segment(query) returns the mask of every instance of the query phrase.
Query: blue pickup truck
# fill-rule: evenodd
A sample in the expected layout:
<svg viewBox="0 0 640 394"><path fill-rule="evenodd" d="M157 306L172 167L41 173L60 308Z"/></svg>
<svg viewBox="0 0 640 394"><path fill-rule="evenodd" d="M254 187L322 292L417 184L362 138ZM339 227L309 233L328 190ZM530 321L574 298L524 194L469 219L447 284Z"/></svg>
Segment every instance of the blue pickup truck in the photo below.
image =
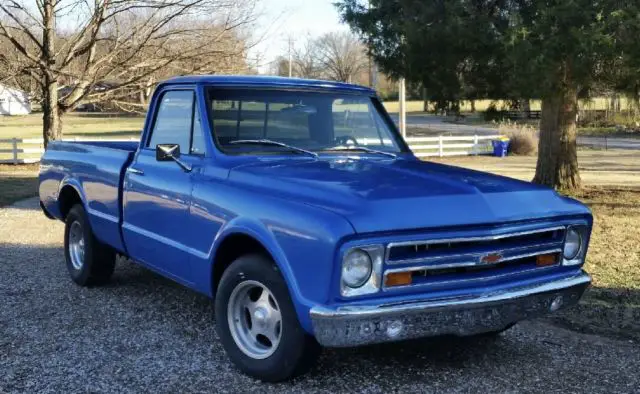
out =
<svg viewBox="0 0 640 394"><path fill-rule="evenodd" d="M592 228L592 215L584 205L544 187L504 177L417 159L411 152L373 90L354 85L321 81L260 77L198 76L174 78L158 85L153 97L140 142L51 142L42 159L39 192L43 214L65 222L64 242L66 265L72 280L83 287L103 284L112 276L117 255L125 256L147 268L214 299L214 317L218 335L230 359L244 372L265 381L281 381L308 370L322 347L346 347L441 335L496 335L521 320L544 315L576 303L591 281L582 269Z"/></svg>

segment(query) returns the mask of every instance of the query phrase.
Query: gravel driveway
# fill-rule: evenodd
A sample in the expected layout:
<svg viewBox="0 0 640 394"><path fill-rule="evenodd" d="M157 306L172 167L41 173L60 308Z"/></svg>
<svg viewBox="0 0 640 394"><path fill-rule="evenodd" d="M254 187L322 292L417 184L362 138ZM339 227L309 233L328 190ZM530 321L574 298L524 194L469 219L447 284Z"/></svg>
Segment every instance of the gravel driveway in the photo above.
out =
<svg viewBox="0 0 640 394"><path fill-rule="evenodd" d="M61 244L63 225L46 219L37 209L37 200L32 199L0 210L0 392L244 392L248 391L315 392L532 392L640 392L640 349L637 343L575 333L541 321L522 323L496 340L437 339L355 349L325 351L318 367L309 374L291 382L278 385L266 385L238 373L227 359L217 339L212 318L211 303L208 299L134 265L123 263L118 265L112 285L90 289L76 287L67 277Z"/></svg>

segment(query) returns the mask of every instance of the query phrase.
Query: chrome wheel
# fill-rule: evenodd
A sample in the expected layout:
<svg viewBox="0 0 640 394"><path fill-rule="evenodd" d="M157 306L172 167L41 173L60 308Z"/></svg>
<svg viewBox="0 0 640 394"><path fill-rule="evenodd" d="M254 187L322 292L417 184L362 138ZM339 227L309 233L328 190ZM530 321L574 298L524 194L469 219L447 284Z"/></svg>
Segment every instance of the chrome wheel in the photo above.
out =
<svg viewBox="0 0 640 394"><path fill-rule="evenodd" d="M73 268L77 270L81 269L84 263L84 255L85 247L84 232L81 225L79 221L74 221L71 225L69 230L68 241L69 254Z"/></svg>
<svg viewBox="0 0 640 394"><path fill-rule="evenodd" d="M238 348L248 356L255 359L264 359L272 355L278 347L282 333L282 319L279 306L275 298L269 289L260 282L249 280L238 284L233 291L229 299L227 316L231 334Z"/></svg>

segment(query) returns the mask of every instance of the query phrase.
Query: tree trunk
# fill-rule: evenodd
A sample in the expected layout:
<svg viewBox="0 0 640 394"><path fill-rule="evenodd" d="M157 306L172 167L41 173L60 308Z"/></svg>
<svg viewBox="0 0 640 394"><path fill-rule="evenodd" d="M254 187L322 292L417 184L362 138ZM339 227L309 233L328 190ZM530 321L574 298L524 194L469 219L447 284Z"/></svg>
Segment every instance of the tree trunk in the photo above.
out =
<svg viewBox="0 0 640 394"><path fill-rule="evenodd" d="M531 117L531 110L530 101L527 97L527 99L522 99L521 101L522 105L521 105L523 113L524 113L525 119L530 119Z"/></svg>
<svg viewBox="0 0 640 394"><path fill-rule="evenodd" d="M429 110L429 104L427 94L427 90L424 86L422 89L423 108L423 112L428 112Z"/></svg>
<svg viewBox="0 0 640 394"><path fill-rule="evenodd" d="M471 99L470 102L471 108L471 112L474 113L476 112L476 103L474 99Z"/></svg>
<svg viewBox="0 0 640 394"><path fill-rule="evenodd" d="M577 90L573 88L566 88L559 92L542 99L542 111L541 115L539 149L535 176L533 182L564 190L576 190L581 188L581 179L579 173L577 158L576 129L576 118L578 106Z"/></svg>
<svg viewBox="0 0 640 394"><path fill-rule="evenodd" d="M58 84L56 80L52 80L45 76L45 87L44 96L42 104L43 118L43 136L45 148L50 140L58 140L62 138L62 125L60 116L61 114L58 105Z"/></svg>
<svg viewBox="0 0 640 394"><path fill-rule="evenodd" d="M43 28L42 51L42 59L45 64L42 67L42 72L44 76L44 87L42 107L43 113L43 136L45 149L47 147L49 140L55 140L60 139L62 135L59 105L58 104L58 84L57 75L54 71L56 62L55 55L55 2L51 0L45 0L43 4Z"/></svg>

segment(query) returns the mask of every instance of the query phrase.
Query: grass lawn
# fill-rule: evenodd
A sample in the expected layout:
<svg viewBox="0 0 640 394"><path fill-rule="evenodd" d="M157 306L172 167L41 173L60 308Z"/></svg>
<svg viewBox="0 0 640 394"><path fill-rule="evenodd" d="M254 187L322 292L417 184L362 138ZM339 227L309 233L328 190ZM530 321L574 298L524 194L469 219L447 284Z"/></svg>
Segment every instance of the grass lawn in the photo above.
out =
<svg viewBox="0 0 640 394"><path fill-rule="evenodd" d="M119 114L99 113L73 113L63 117L63 133L65 136L94 137L133 137L138 136L143 127L144 117L138 116L123 116ZM38 113L22 116L0 116L0 139L19 138L38 138L42 136L42 115Z"/></svg>
<svg viewBox="0 0 640 394"><path fill-rule="evenodd" d="M603 137L614 138L612 137L621 138L633 138L640 139L640 132L630 132L620 131L614 127L582 127L578 129L578 135L583 136Z"/></svg>
<svg viewBox="0 0 640 394"><path fill-rule="evenodd" d="M588 204L592 210L595 224L587 260L586 268L593 276L593 283L601 300L617 300L621 298L640 307L640 189L622 188L608 188L592 187L584 190L572 196Z"/></svg>
<svg viewBox="0 0 640 394"><path fill-rule="evenodd" d="M593 284L578 305L554 317L555 321L563 325L586 332L602 333L640 340L640 189L622 188L597 188L587 188L573 196L589 205L594 215L594 226L585 269L592 276Z"/></svg>
<svg viewBox="0 0 640 394"><path fill-rule="evenodd" d="M119 114L99 113L73 113L63 117L63 137L104 138L137 138L143 128L144 118L140 116L124 116ZM0 116L0 140L6 140L14 138L25 139L42 137L42 115L38 113L22 116ZM12 149L12 142L0 142L0 150L7 150ZM36 153L20 153L19 158L35 158L40 155ZM17 148L39 148L34 144L19 144ZM0 159L12 159L12 153L0 153Z"/></svg>
<svg viewBox="0 0 640 394"><path fill-rule="evenodd" d="M640 139L640 132L630 132L620 131L615 127L578 127L577 132L579 136L584 136L618 138L636 138ZM455 117L449 117L444 120L445 123L457 124L498 129L502 124L495 122L489 122L484 119L481 114L467 114L465 117L456 119ZM518 125L523 125L525 124L536 129L539 127L539 121L531 119L532 120L520 120L512 123ZM504 127L509 128L508 124L504 123Z"/></svg>
<svg viewBox="0 0 640 394"><path fill-rule="evenodd" d="M0 207L7 205L19 200L37 195L38 179L38 170L39 166L37 165L21 165L17 166L11 165L0 165Z"/></svg>

